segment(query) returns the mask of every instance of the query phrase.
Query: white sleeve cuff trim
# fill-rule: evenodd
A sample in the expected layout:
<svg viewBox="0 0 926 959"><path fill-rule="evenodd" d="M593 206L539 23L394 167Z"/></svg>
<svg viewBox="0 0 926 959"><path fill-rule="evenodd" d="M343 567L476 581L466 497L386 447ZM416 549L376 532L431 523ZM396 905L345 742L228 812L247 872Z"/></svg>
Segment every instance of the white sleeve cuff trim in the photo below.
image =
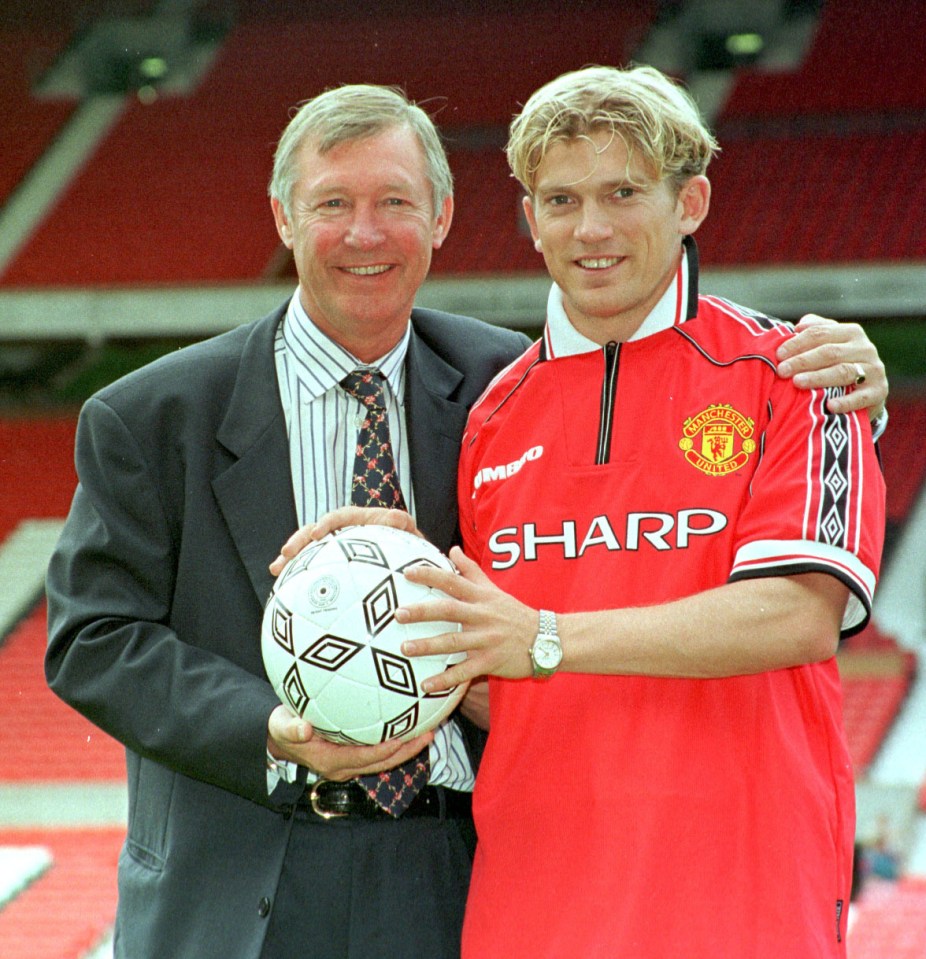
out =
<svg viewBox="0 0 926 959"><path fill-rule="evenodd" d="M774 575L787 575L791 569L795 573L806 571L808 567L819 569L826 566L841 580L849 585L851 590L842 623L843 630L848 630L862 622L869 615L877 577L856 555L842 548L814 541L798 540L765 540L748 543L737 551L730 578L739 576L758 577L765 571Z"/></svg>

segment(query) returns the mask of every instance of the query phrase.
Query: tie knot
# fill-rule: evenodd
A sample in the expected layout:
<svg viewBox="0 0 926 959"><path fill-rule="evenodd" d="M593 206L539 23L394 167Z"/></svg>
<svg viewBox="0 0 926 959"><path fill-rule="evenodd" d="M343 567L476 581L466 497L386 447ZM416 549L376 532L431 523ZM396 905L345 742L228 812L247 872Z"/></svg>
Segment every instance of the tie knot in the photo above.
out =
<svg viewBox="0 0 926 959"><path fill-rule="evenodd" d="M384 385L384 376L378 369L359 369L350 373L341 380L340 384L345 391L359 400L367 407L375 407L385 408Z"/></svg>

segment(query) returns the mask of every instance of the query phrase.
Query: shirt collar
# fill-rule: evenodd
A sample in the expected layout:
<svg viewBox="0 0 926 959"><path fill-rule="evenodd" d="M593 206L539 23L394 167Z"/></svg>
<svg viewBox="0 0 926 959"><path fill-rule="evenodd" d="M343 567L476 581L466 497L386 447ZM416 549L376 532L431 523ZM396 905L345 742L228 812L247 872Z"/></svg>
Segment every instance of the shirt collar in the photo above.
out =
<svg viewBox="0 0 926 959"><path fill-rule="evenodd" d="M696 313L697 281L697 251L693 237L686 237L683 243L683 253L675 277L663 295L629 340L636 341L663 331L691 319ZM547 321L543 336L546 358L560 358L600 350L601 346L577 331L568 318L564 307L562 290L554 282L549 293L547 307Z"/></svg>
<svg viewBox="0 0 926 959"><path fill-rule="evenodd" d="M349 373L358 368L377 368L382 372L394 396L402 401L404 380L404 364L411 333L411 323L407 324L404 335L391 351L370 363L362 362L320 330L304 310L297 290L291 299L282 325L281 338L285 349L294 362L294 372L302 384L307 401L316 399L337 385Z"/></svg>

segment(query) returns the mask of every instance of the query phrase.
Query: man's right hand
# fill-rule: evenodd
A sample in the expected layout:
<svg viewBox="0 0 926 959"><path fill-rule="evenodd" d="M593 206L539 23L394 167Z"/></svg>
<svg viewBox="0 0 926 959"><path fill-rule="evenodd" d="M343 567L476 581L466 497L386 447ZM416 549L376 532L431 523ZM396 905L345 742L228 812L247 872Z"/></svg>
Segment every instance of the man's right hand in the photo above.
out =
<svg viewBox="0 0 926 959"><path fill-rule="evenodd" d="M362 746L331 743L315 733L311 724L297 716L282 703L273 710L268 721L267 747L272 757L305 766L321 778L337 781L346 781L356 777L391 769L415 756L433 740L433 732L428 732L406 742L394 739L381 744Z"/></svg>
<svg viewBox="0 0 926 959"><path fill-rule="evenodd" d="M389 526L422 536L413 519L406 511L373 507L347 506L326 513L314 523L307 524L295 532L282 547L280 555L269 565L270 572L276 577L280 574L288 561L295 557L304 547L330 533L347 526L362 525L382 525Z"/></svg>

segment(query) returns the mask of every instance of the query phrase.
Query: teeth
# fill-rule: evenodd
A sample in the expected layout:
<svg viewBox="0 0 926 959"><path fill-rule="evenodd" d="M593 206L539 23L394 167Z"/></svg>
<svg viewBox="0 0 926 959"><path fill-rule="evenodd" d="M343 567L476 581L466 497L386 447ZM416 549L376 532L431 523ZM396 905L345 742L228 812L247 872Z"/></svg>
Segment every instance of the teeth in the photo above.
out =
<svg viewBox="0 0 926 959"><path fill-rule="evenodd" d="M607 257L603 258L593 258L581 259L577 262L584 268L591 269L604 269L617 264L620 258L616 257Z"/></svg>
<svg viewBox="0 0 926 959"><path fill-rule="evenodd" d="M346 271L352 274L363 276L375 275L383 273L391 268L387 265L374 265L376 266L358 267L345 267Z"/></svg>

